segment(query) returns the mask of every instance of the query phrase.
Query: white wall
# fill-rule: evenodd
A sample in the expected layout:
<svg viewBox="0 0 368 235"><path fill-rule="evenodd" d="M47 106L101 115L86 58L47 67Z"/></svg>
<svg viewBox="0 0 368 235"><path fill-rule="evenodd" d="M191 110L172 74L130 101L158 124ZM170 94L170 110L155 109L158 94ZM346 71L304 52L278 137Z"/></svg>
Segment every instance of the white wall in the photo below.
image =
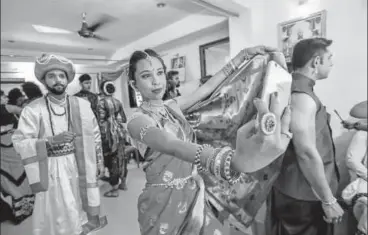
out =
<svg viewBox="0 0 368 235"><path fill-rule="evenodd" d="M350 108L356 103L367 99L367 15L366 0L309 0L307 4L300 6L296 5L298 1L290 0L257 0L257 3L253 4L251 11L245 10L239 19L230 19L229 23L230 39L232 54L237 50L247 45L263 44L277 47L277 25L278 23L305 16L312 13L325 9L327 12L326 33L328 38L333 40L334 42L331 48L334 54L334 68L331 73L329 79L323 81L319 81L316 86L316 92L327 107L331 111L335 109L339 111L343 117L348 117ZM335 137L342 134L343 130L335 114L332 112L332 118L331 122ZM241 30L247 23L251 30Z"/></svg>
<svg viewBox="0 0 368 235"><path fill-rule="evenodd" d="M225 38L229 36L228 28L226 24L225 27L220 27L213 31L199 36L192 40L187 40L187 38L183 38L174 44L170 45L170 47L162 51L159 51L159 53L164 55L163 59L166 65L170 69L171 63L171 59L178 54L181 56L186 56L186 81L181 83L180 92L183 94L189 94L199 86L199 81L201 77L200 63L199 46L205 44L221 39Z"/></svg>

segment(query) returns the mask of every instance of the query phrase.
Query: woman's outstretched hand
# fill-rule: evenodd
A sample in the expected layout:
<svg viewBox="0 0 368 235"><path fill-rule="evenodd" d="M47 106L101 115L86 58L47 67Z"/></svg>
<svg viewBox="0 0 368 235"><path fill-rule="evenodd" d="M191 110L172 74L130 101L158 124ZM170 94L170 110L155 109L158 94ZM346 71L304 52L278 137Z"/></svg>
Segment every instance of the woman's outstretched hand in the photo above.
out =
<svg viewBox="0 0 368 235"><path fill-rule="evenodd" d="M236 150L232 165L235 170L242 172L254 172L264 167L269 164L279 156L285 152L292 136L289 130L291 115L290 107L285 108L281 107L276 93L271 95L270 103L270 107L267 107L267 103L259 99L254 100L254 104L258 111L258 119L250 121L244 125L238 130L237 135ZM264 163L269 162L265 165L262 165L262 161ZM266 159L274 159L270 161Z"/></svg>

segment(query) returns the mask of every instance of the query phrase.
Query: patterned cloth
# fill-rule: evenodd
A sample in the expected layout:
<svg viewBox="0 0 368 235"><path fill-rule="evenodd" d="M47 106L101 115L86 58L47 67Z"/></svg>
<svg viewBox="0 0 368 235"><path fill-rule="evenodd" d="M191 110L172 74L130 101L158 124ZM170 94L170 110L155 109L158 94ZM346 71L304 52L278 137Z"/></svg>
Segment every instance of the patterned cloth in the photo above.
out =
<svg viewBox="0 0 368 235"><path fill-rule="evenodd" d="M33 213L34 201L35 197L31 190L22 162L21 158L15 151L11 142L11 136L13 132L13 125L16 121L15 117L7 111L3 104L1 107L1 155L1 167L0 171L1 181L1 193L6 197L1 203L8 203L12 211L12 222L17 224L23 221Z"/></svg>
<svg viewBox="0 0 368 235"><path fill-rule="evenodd" d="M143 143L138 140L134 140L136 146L147 163L144 167L147 184L138 200L138 210L139 214L138 219L142 235L155 235L159 234L176 235L223 235L227 234L226 229L215 216L209 205L205 200L204 185L200 177L191 177L193 170L192 164L181 160L173 156L154 151L150 149ZM140 108L133 115L131 120L140 115L147 115L155 121L158 127L176 136L180 140L188 142L196 142L194 132L182 114L178 114L174 110L178 110L178 106L172 109L168 107L173 120L162 119L154 113L150 113ZM179 184L171 188L154 185L168 183L175 179L182 179L188 178L185 184ZM171 106L175 106L177 102L169 102Z"/></svg>
<svg viewBox="0 0 368 235"><path fill-rule="evenodd" d="M126 121L126 117L121 103L120 101L111 96L101 96L98 106L98 117L100 126L104 159L105 166L108 168L110 175L109 183L113 186L117 184L122 172L122 164L120 164L124 159L124 151L122 151L124 147L125 139L125 130L123 125Z"/></svg>

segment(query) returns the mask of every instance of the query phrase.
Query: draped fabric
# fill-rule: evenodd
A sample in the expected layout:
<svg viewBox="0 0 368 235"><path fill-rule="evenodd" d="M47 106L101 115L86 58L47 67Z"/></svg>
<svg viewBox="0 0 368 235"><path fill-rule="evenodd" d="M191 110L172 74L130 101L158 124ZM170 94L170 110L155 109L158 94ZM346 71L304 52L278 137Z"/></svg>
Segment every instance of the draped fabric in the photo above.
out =
<svg viewBox="0 0 368 235"><path fill-rule="evenodd" d="M1 196L3 197L1 203L5 203L0 207L4 209L9 207L8 213L1 211L4 216L11 219L11 221L17 224L23 221L33 213L34 201L35 197L31 190L21 158L16 152L11 142L11 137L13 133L17 120L14 115L8 112L5 105L1 105L1 113L0 152L1 150L0 159L0 188Z"/></svg>
<svg viewBox="0 0 368 235"><path fill-rule="evenodd" d="M255 98L261 96L263 89L264 76L266 72L267 65L269 61L273 60L285 68L286 64L284 56L280 53L271 53L263 56L259 55L242 65L238 70L223 81L210 96L189 108L186 113L186 118L194 128L198 143L205 144L209 144L215 147L231 146L236 149L236 133L240 126L255 118L256 110L252 103ZM258 211L266 199L274 182L279 174L283 157L282 154L278 159L268 166L254 173L247 175L242 182L231 187L225 183L219 181L213 177L209 176L205 177L210 202L218 211L218 216L224 220L228 219L231 224L244 231L251 225Z"/></svg>
<svg viewBox="0 0 368 235"><path fill-rule="evenodd" d="M165 154L152 150L142 142L135 140L135 144L143 157L145 155L146 163L144 169L146 176L146 186L143 191L138 200L138 219L142 235L155 235L159 234L166 235L224 235L229 234L226 227L217 219L205 199L204 183L201 177L193 173L193 164L182 160L171 155ZM174 135L179 139L186 142L195 142L195 137L191 128L182 114L173 110L181 110L177 107L176 102L171 101L167 106L168 110L172 116L174 120L165 120L151 112L139 108L131 120L140 115L147 115L155 121L158 127ZM185 183L179 184L171 188L158 185L167 183L175 179L184 179L188 179Z"/></svg>

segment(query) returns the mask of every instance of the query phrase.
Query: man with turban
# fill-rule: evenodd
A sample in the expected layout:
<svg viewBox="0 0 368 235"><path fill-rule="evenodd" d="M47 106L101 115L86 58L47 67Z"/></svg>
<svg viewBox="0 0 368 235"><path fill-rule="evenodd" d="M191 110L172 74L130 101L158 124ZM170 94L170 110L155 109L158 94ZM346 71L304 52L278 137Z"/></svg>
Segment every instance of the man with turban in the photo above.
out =
<svg viewBox="0 0 368 235"><path fill-rule="evenodd" d="M96 161L102 161L101 140L99 128L88 101L74 96L68 96L65 91L68 85L74 80L75 70L73 63L69 60L60 56L45 54L35 61L35 76L45 87L48 91L47 95L36 100L24 107L19 120L18 128L12 137L14 148L21 156L32 192L36 194L35 205L33 216L33 235L76 235L85 234L100 227L101 222L100 213L100 195L96 177L97 173Z"/></svg>
<svg viewBox="0 0 368 235"><path fill-rule="evenodd" d="M88 100L91 104L91 106L92 110L96 117L98 117L97 112L98 100L98 96L90 91L91 89L91 83L92 79L90 75L86 74L84 74L79 77L79 79L81 90L77 93L74 95Z"/></svg>

